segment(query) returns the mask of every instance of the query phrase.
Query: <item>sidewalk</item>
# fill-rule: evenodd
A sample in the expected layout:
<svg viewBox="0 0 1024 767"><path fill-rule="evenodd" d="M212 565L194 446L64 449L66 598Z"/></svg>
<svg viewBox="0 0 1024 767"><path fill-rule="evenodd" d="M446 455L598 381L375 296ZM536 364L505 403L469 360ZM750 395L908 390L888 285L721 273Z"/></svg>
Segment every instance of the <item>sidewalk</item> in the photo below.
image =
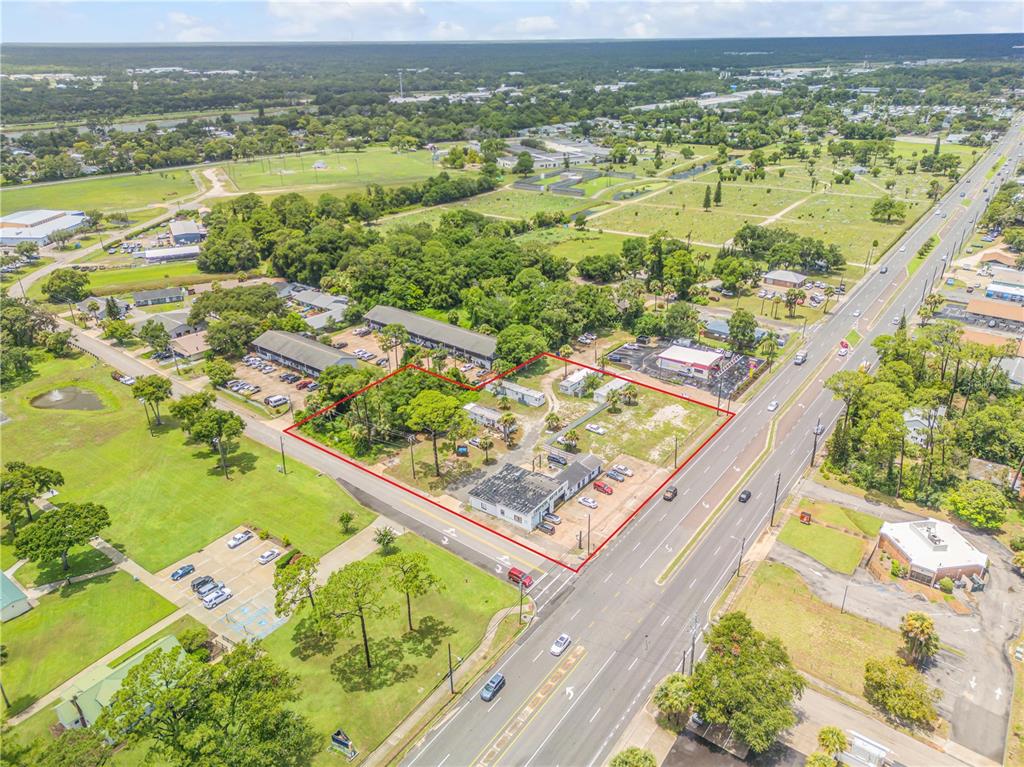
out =
<svg viewBox="0 0 1024 767"><path fill-rule="evenodd" d="M326 553L321 557L316 579L319 585L324 585L332 573L355 561L361 560L375 552L379 547L374 538L378 530L388 526L395 531L396 537L407 531L402 527L382 517L378 516L372 523L358 533Z"/></svg>

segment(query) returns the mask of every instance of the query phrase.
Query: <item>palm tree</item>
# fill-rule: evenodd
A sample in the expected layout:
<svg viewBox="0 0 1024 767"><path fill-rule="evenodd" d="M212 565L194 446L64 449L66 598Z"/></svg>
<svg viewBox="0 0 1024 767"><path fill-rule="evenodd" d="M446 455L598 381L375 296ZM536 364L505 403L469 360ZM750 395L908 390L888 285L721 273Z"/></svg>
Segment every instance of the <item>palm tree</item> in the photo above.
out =
<svg viewBox="0 0 1024 767"><path fill-rule="evenodd" d="M619 404L622 398L621 390L611 390L606 397L606 401L609 411L614 412L620 411Z"/></svg>
<svg viewBox="0 0 1024 767"><path fill-rule="evenodd" d="M825 726L819 732L817 738L819 749L833 758L846 751L849 746L848 740L844 732L840 729L834 726Z"/></svg>
<svg viewBox="0 0 1024 767"><path fill-rule="evenodd" d="M504 413L499 419L498 424L502 431L504 440L507 445L511 445L511 438L514 428L517 424L517 420L514 414L510 413Z"/></svg>
<svg viewBox="0 0 1024 767"><path fill-rule="evenodd" d="M663 288L661 282L657 280L652 280L649 284L649 288L652 294L652 297L654 301L654 309L658 310L658 298Z"/></svg>
<svg viewBox="0 0 1024 767"><path fill-rule="evenodd" d="M494 441L488 436L484 436L479 439L478 444L479 449L483 450L485 454L485 464L489 463L489 450L494 448Z"/></svg>
<svg viewBox="0 0 1024 767"><path fill-rule="evenodd" d="M825 301L823 307L823 313L826 314L828 313L828 304L831 298L833 298L836 294L835 290L830 284L824 288Z"/></svg>
<svg viewBox="0 0 1024 767"><path fill-rule="evenodd" d="M768 372L770 373L773 361L778 349L778 342L780 338L779 333L773 330L766 331L762 344L765 349L768 360Z"/></svg>
<svg viewBox="0 0 1024 767"><path fill-rule="evenodd" d="M567 360L573 352L573 347L569 344L564 344L558 348L558 355L564 359L562 360ZM567 374L567 368L568 362L564 362L563 365L564 368L563 373L564 378Z"/></svg>
<svg viewBox="0 0 1024 767"><path fill-rule="evenodd" d="M900 626L900 631L905 644L907 653L915 664L919 664L936 654L939 648L939 638L932 618L924 612L910 612L903 616Z"/></svg>
<svg viewBox="0 0 1024 767"><path fill-rule="evenodd" d="M627 404L635 404L640 395L640 391L636 386L636 384L628 384L623 387L623 397L626 401Z"/></svg>
<svg viewBox="0 0 1024 767"><path fill-rule="evenodd" d="M512 403L509 397L503 394L498 401L498 405L501 410L508 410L512 407Z"/></svg>
<svg viewBox="0 0 1024 767"><path fill-rule="evenodd" d="M557 430L560 425L561 420L557 412L551 410L545 417L545 425L547 430L552 432Z"/></svg>
<svg viewBox="0 0 1024 767"><path fill-rule="evenodd" d="M563 443L575 448L578 444L580 436L578 431L575 429L570 429L563 437Z"/></svg>

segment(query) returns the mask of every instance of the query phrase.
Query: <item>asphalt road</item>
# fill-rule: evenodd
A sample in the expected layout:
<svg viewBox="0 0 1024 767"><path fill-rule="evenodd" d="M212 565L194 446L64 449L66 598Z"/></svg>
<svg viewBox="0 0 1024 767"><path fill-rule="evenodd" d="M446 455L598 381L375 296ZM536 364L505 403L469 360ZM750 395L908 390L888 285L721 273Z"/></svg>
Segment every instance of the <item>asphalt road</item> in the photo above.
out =
<svg viewBox="0 0 1024 767"><path fill-rule="evenodd" d="M984 176L1001 154L1012 170L1021 146L1019 119L1008 134L938 203L938 215L926 215L881 261L888 273L875 269L825 322L810 330L805 344L810 360L803 366L788 365L776 373L705 450L687 465L676 481L681 493L673 503L656 499L578 575L552 569L534 590L541 595L539 616L512 649L494 666L509 680L495 702L483 703L474 689L406 756L407 767L483 764L592 767L604 763L623 728L660 678L678 668L694 643L700 655L699 630L706 626L709 609L737 568L743 544L756 538L769 520L777 480L782 499L808 466L813 446L813 429L819 419L831 429L842 407L822 385L829 374L876 360L870 340L892 331L891 317L912 316L930 286L941 280L942 262L962 237L967 237L985 205L981 187L997 185ZM729 496L764 444L766 425L773 417L776 433L770 454L743 484L754 495L746 505L731 499L675 573L661 586L656 580L724 498ZM954 722L953 739L998 761L1002 754L1002 738L992 743L990 722ZM585 654L568 669L548 651L552 641L564 630ZM922 244L936 232L943 241L909 279L906 268ZM863 338L845 357L837 357L838 343L855 328ZM784 403L780 410L769 414L765 406L772 399ZM966 190L969 207L961 203L960 192ZM989 732L983 743L972 732Z"/></svg>

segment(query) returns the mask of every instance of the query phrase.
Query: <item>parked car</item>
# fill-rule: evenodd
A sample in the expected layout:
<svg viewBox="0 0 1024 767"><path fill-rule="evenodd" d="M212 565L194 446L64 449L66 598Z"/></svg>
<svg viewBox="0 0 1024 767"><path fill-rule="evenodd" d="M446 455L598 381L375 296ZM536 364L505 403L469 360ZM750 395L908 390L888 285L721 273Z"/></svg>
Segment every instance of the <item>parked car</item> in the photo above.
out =
<svg viewBox="0 0 1024 767"><path fill-rule="evenodd" d="M210 580L195 590L197 595L201 599L205 599L205 597L224 588L225 584L221 581L215 581L211 578Z"/></svg>
<svg viewBox="0 0 1024 767"><path fill-rule="evenodd" d="M745 503L749 500L751 496L751 492L745 489L739 494L738 499L740 503Z"/></svg>
<svg viewBox="0 0 1024 767"><path fill-rule="evenodd" d="M205 608L211 610L230 599L232 595L231 589L225 588L220 590L213 592L206 597L203 602Z"/></svg>
<svg viewBox="0 0 1024 767"><path fill-rule="evenodd" d="M606 472L605 476L617 482L624 482L626 478L625 476L614 470L610 470Z"/></svg>
<svg viewBox="0 0 1024 767"><path fill-rule="evenodd" d="M608 431L603 427L599 426L595 424L587 424L585 427L586 430L599 435L604 435Z"/></svg>
<svg viewBox="0 0 1024 767"><path fill-rule="evenodd" d="M633 476L633 471L626 466L621 464L616 464L611 468L615 471L625 476L629 477Z"/></svg>
<svg viewBox="0 0 1024 767"><path fill-rule="evenodd" d="M888 271L888 267L886 266L882 266L879 270L881 274L886 274Z"/></svg>
<svg viewBox="0 0 1024 767"><path fill-rule="evenodd" d="M480 696L483 701L488 702L492 701L505 685L506 681L505 677L500 673L496 672L487 682L481 691Z"/></svg>
<svg viewBox="0 0 1024 767"><path fill-rule="evenodd" d="M213 582L213 577L208 575L204 575L193 579L190 585L192 591L197 592L203 586L208 583Z"/></svg>
<svg viewBox="0 0 1024 767"><path fill-rule="evenodd" d="M296 384L296 389L301 390L305 389L314 382L310 379L304 379Z"/></svg>
<svg viewBox="0 0 1024 767"><path fill-rule="evenodd" d="M550 651L553 656L560 656L571 643L571 639L568 634L562 633L555 641L552 646Z"/></svg>
<svg viewBox="0 0 1024 767"><path fill-rule="evenodd" d="M543 519L544 521L554 525L560 525L562 520L557 514L552 513L548 512L543 515Z"/></svg>
<svg viewBox="0 0 1024 767"><path fill-rule="evenodd" d="M588 496L583 496L579 498L578 503L588 508L593 509L599 508L597 502L592 498Z"/></svg>
<svg viewBox="0 0 1024 767"><path fill-rule="evenodd" d="M546 522L542 521L537 525L537 529L542 532L548 535L554 535L555 531L555 528Z"/></svg>
<svg viewBox="0 0 1024 767"><path fill-rule="evenodd" d="M568 462L565 458L560 455L553 453L549 453L547 457L548 464L557 464L562 466L566 466Z"/></svg>
<svg viewBox="0 0 1024 767"><path fill-rule="evenodd" d="M594 489L604 494L609 495L613 495L613 488L606 483L602 481L598 481L594 483Z"/></svg>
<svg viewBox="0 0 1024 767"><path fill-rule="evenodd" d="M234 549L238 547L254 537L252 532L249 530L245 530L235 534L228 540L227 545L229 549Z"/></svg>
<svg viewBox="0 0 1024 767"><path fill-rule="evenodd" d="M170 576L172 581L179 581L196 570L193 564L186 564L175 570Z"/></svg>
<svg viewBox="0 0 1024 767"><path fill-rule="evenodd" d="M257 560L258 564L265 565L280 556L281 552L275 548L268 550L259 556Z"/></svg>

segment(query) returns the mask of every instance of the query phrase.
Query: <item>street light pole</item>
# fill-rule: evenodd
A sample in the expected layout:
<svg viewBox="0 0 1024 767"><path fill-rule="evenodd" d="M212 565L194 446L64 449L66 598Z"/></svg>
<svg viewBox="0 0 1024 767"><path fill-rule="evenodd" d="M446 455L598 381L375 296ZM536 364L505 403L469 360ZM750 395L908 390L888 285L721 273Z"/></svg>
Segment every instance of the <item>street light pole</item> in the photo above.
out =
<svg viewBox="0 0 1024 767"><path fill-rule="evenodd" d="M771 515L770 527L774 527L774 520L777 508L777 503L779 490L780 486L781 476L781 471L777 475L777 480L775 490Z"/></svg>
<svg viewBox="0 0 1024 767"><path fill-rule="evenodd" d="M523 602L523 582L520 578L519 585L519 623L522 624Z"/></svg>
<svg viewBox="0 0 1024 767"><path fill-rule="evenodd" d="M741 541L740 552L739 557L737 563L736 572L736 576L739 576L741 564L745 546L745 535Z"/></svg>
<svg viewBox="0 0 1024 767"><path fill-rule="evenodd" d="M588 557L591 552L591 515L589 511L587 514L587 539L588 547L587 545Z"/></svg>
<svg viewBox="0 0 1024 767"><path fill-rule="evenodd" d="M454 682L453 669L452 658L451 645L449 641L448 646L448 656L449 674L450 692L453 696L455 693Z"/></svg>
<svg viewBox="0 0 1024 767"><path fill-rule="evenodd" d="M285 456L283 439L283 435L280 435L280 449L282 461L282 473L287 475L286 461Z"/></svg>

